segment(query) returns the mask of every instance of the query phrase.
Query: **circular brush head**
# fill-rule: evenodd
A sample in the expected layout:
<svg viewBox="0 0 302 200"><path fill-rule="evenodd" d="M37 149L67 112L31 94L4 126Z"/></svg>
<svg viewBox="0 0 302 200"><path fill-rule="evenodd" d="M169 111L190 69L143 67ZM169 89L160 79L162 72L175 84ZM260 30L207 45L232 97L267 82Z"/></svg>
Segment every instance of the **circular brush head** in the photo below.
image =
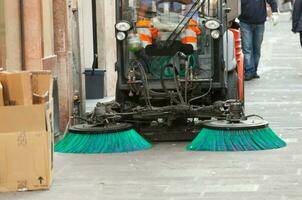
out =
<svg viewBox="0 0 302 200"><path fill-rule="evenodd" d="M117 133L130 130L133 128L133 125L128 123L113 123L115 124L110 124L103 126L93 125L85 124L75 125L69 128L69 132L75 134L106 134Z"/></svg>
<svg viewBox="0 0 302 200"><path fill-rule="evenodd" d="M249 119L236 123L232 123L228 121L224 120L210 121L205 123L204 127L196 138L187 146L187 150L194 151L252 151L274 149L280 148L286 146L286 143L273 132L269 127L267 122L261 119Z"/></svg>
<svg viewBox="0 0 302 200"><path fill-rule="evenodd" d="M206 128L213 130L254 130L266 128L269 126L268 122L261 119L247 119L249 120L244 120L239 122L233 123L226 120L218 120L206 122L207 123L203 124L203 127Z"/></svg>
<svg viewBox="0 0 302 200"><path fill-rule="evenodd" d="M55 151L62 153L79 153L84 154L107 153L117 153L137 151L149 149L153 146L145 140L141 135L134 130L131 124L125 123L115 123L113 124L109 124L105 126L89 125L88 124L76 125L70 128L68 133L66 133L63 139L58 142L55 146Z"/></svg>

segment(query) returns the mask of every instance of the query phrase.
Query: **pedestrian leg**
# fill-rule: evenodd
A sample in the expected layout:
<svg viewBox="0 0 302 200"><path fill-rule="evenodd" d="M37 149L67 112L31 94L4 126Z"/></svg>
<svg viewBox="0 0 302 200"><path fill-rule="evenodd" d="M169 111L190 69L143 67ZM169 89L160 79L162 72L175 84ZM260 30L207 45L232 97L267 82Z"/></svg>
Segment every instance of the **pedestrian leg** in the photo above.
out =
<svg viewBox="0 0 302 200"><path fill-rule="evenodd" d="M255 25L255 27L253 31L253 51L254 55L255 69L254 74L256 75L257 73L259 62L261 55L261 48L263 40L264 35L265 25L263 24L258 24L260 25Z"/></svg>
<svg viewBox="0 0 302 200"><path fill-rule="evenodd" d="M253 53L253 42L252 29L252 25L241 22L240 25L242 44L242 48L244 56L244 62L245 76L246 80L250 79L253 75L254 70Z"/></svg>

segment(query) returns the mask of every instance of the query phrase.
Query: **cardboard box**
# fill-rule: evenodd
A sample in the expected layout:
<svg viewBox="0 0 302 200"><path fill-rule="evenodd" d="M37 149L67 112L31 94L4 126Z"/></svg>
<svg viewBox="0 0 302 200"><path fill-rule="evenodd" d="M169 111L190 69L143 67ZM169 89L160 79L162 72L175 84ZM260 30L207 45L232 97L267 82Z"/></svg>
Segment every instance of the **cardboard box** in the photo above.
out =
<svg viewBox="0 0 302 200"><path fill-rule="evenodd" d="M52 76L50 71L33 71L32 74L32 81L33 101L34 104L39 104L47 102L51 97L52 99L52 94L53 86L52 82L53 82Z"/></svg>
<svg viewBox="0 0 302 200"><path fill-rule="evenodd" d="M53 163L53 146L54 142L52 129L53 101L50 96L48 101L42 104L30 105L4 106L0 107L0 192L9 192L48 189L52 183ZM51 91L52 83L50 82L48 86L40 90L40 92L45 93ZM41 80L37 80L37 84L40 85L46 82L42 77ZM25 88L21 83L20 87ZM28 84L27 81L22 83Z"/></svg>
<svg viewBox="0 0 302 200"><path fill-rule="evenodd" d="M0 81L0 106L4 106L4 98L3 87Z"/></svg>
<svg viewBox="0 0 302 200"><path fill-rule="evenodd" d="M37 132L17 132L1 133L0 138L0 192L5 192L26 191L47 189L50 187L52 180L52 155L51 151L53 144L49 134L47 132L39 131Z"/></svg>
<svg viewBox="0 0 302 200"><path fill-rule="evenodd" d="M31 73L29 72L11 72L13 73L8 73L7 72L6 77L8 92L9 104L12 105L32 105L33 101L32 93L31 78Z"/></svg>
<svg viewBox="0 0 302 200"><path fill-rule="evenodd" d="M0 81L2 85L3 89L3 95L4 101L4 105L9 105L9 98L8 91L7 80L7 76L8 72L0 72Z"/></svg>
<svg viewBox="0 0 302 200"><path fill-rule="evenodd" d="M51 97L52 99L52 92L53 88L52 83L53 79L52 78L51 71L33 71L29 72L0 72L0 83L1 81L3 86L4 104L7 105L31 105L32 103L36 104L40 104L48 102Z"/></svg>

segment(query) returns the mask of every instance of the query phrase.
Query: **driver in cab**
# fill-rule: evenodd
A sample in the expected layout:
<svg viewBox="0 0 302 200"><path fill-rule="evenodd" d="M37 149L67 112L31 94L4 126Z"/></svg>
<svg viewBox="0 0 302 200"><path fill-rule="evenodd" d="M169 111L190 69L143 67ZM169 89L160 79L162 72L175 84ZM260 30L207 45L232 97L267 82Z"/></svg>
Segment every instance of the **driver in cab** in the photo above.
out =
<svg viewBox="0 0 302 200"><path fill-rule="evenodd" d="M174 31L178 28L183 28L178 26L190 10L194 2L194 0L142 0L139 5L137 21L136 25L140 40L143 48L147 46L152 44L154 39L159 39L157 40L163 41L167 40L173 31ZM187 25L183 30L178 39L184 44L191 44L194 50L197 50L197 37L201 34L201 30L198 26L198 14L194 14L194 16L192 12L193 17L189 21ZM190 12L188 16L192 16Z"/></svg>

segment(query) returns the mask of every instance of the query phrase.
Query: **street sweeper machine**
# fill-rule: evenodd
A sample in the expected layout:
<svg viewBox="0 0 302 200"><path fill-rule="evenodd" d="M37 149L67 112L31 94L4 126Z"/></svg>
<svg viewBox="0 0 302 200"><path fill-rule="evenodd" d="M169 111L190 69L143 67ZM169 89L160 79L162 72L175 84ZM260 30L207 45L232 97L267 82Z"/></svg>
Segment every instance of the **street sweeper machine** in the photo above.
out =
<svg viewBox="0 0 302 200"><path fill-rule="evenodd" d="M244 111L244 73L239 30L234 21L240 14L240 0L116 0L116 22L117 58L116 69L118 76L116 87L116 101L108 103L98 103L93 112L88 114L84 123L72 126L65 138L56 145L56 150L60 152L81 153L100 153L125 152L146 149L151 147L150 141L194 140L187 146L188 150L222 151L259 150L283 147L285 143L268 127L268 123L256 115L247 116Z"/></svg>

